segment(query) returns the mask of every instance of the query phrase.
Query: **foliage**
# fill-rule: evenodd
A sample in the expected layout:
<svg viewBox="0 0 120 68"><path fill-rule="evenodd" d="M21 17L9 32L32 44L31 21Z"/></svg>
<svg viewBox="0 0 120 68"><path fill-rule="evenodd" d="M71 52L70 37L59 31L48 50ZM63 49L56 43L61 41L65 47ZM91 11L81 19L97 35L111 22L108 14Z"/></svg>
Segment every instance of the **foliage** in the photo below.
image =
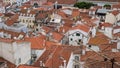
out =
<svg viewBox="0 0 120 68"><path fill-rule="evenodd" d="M110 7L112 6L108 4L104 4L106 5L102 6L108 9L112 8Z"/></svg>
<svg viewBox="0 0 120 68"><path fill-rule="evenodd" d="M111 5L107 4L105 4L104 7L111 7Z"/></svg>
<svg viewBox="0 0 120 68"><path fill-rule="evenodd" d="M78 2L74 4L74 7L82 8L83 9L88 9L95 4L92 3L90 2Z"/></svg>

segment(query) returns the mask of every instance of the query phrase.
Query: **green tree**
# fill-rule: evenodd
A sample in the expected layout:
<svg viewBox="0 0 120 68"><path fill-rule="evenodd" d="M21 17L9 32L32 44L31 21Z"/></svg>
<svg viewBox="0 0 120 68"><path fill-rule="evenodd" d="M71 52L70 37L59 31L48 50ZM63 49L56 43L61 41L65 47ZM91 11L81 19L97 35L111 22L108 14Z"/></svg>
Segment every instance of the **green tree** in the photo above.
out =
<svg viewBox="0 0 120 68"><path fill-rule="evenodd" d="M103 7L107 9L110 9L111 7L111 5L107 4L106 3Z"/></svg>
<svg viewBox="0 0 120 68"><path fill-rule="evenodd" d="M88 2L78 2L74 4L74 7L76 7L84 9L88 9L95 4Z"/></svg>

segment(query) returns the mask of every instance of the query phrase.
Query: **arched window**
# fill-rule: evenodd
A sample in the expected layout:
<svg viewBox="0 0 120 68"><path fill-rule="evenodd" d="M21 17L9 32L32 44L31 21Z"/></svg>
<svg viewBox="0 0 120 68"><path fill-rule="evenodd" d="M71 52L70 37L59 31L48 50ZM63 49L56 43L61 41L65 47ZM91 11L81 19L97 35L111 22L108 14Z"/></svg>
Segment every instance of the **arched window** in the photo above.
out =
<svg viewBox="0 0 120 68"><path fill-rule="evenodd" d="M38 3L34 3L34 7L38 7Z"/></svg>

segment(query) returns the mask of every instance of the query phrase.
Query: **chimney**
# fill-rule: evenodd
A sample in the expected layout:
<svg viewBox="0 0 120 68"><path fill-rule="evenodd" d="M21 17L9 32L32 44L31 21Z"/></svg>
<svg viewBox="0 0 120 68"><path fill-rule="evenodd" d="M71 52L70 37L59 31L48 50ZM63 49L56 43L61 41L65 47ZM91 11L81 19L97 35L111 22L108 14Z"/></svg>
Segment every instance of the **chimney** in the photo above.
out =
<svg viewBox="0 0 120 68"><path fill-rule="evenodd" d="M66 60L63 60L64 66L63 68L64 68L68 67L66 65Z"/></svg>
<svg viewBox="0 0 120 68"><path fill-rule="evenodd" d="M45 46L46 40L43 40L43 46Z"/></svg>
<svg viewBox="0 0 120 68"><path fill-rule="evenodd" d="M62 64L61 66L60 64L59 68L63 68Z"/></svg>
<svg viewBox="0 0 120 68"><path fill-rule="evenodd" d="M57 6L58 2L56 0L55 5L55 9L57 9Z"/></svg>
<svg viewBox="0 0 120 68"><path fill-rule="evenodd" d="M43 63L44 62L40 61L40 67L43 67Z"/></svg>
<svg viewBox="0 0 120 68"><path fill-rule="evenodd" d="M83 56L84 54L85 56L86 52L83 48L82 53Z"/></svg>
<svg viewBox="0 0 120 68"><path fill-rule="evenodd" d="M120 51L120 41L118 41L117 44L117 49L119 49Z"/></svg>

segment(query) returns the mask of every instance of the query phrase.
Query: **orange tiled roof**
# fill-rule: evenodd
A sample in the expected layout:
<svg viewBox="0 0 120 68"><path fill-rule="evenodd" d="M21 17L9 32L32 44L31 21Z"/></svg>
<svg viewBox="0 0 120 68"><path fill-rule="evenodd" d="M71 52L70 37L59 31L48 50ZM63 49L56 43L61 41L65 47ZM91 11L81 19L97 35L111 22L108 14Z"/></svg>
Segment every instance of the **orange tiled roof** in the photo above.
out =
<svg viewBox="0 0 120 68"><path fill-rule="evenodd" d="M79 25L72 27L71 30L78 29L79 29L87 33L90 31L90 27L84 24L79 24Z"/></svg>
<svg viewBox="0 0 120 68"><path fill-rule="evenodd" d="M58 32L60 33L64 33L62 32L66 33L71 27L69 27L64 25L60 27Z"/></svg>
<svg viewBox="0 0 120 68"><path fill-rule="evenodd" d="M120 32L113 34L114 37L120 37Z"/></svg>
<svg viewBox="0 0 120 68"><path fill-rule="evenodd" d="M7 62L7 64L8 68L17 68L15 67L17 66L12 63L0 57L0 62Z"/></svg>
<svg viewBox="0 0 120 68"><path fill-rule="evenodd" d="M100 61L104 60L104 58L96 53L92 51L86 51L85 55L82 55L80 59L80 61L87 61L89 59L93 60Z"/></svg>
<svg viewBox="0 0 120 68"><path fill-rule="evenodd" d="M111 13L116 16L120 13L119 12L118 10L113 10Z"/></svg>
<svg viewBox="0 0 120 68"><path fill-rule="evenodd" d="M112 27L113 25L107 22L104 23L100 25L106 27Z"/></svg>
<svg viewBox="0 0 120 68"><path fill-rule="evenodd" d="M116 26L112 29L120 29L120 26Z"/></svg>
<svg viewBox="0 0 120 68"><path fill-rule="evenodd" d="M58 11L57 14L58 14L64 19L68 18L67 17L67 16L64 12L60 11Z"/></svg>
<svg viewBox="0 0 120 68"><path fill-rule="evenodd" d="M116 9L120 8L120 4L118 3L119 4L114 4L113 3L112 8L118 8Z"/></svg>
<svg viewBox="0 0 120 68"><path fill-rule="evenodd" d="M64 35L61 34L57 32L52 32L52 35L53 39L57 40L58 41L62 40L62 39Z"/></svg>
<svg viewBox="0 0 120 68"><path fill-rule="evenodd" d="M18 8L25 9L23 8L28 8L33 7L29 4L25 4L21 6Z"/></svg>
<svg viewBox="0 0 120 68"><path fill-rule="evenodd" d="M97 32L95 37L91 38L90 39L88 43L88 44L92 45L96 45L107 44L109 43L109 38L103 34L99 32Z"/></svg>
<svg viewBox="0 0 120 68"><path fill-rule="evenodd" d="M36 67L28 65L20 65L16 68L39 68L41 67Z"/></svg>
<svg viewBox="0 0 120 68"><path fill-rule="evenodd" d="M11 39L15 38L13 37L18 37L20 34L24 36L25 36L25 33L21 32L16 32L8 30L0 29L0 32L3 32L11 35Z"/></svg>
<svg viewBox="0 0 120 68"><path fill-rule="evenodd" d="M68 27L72 27L72 26L75 22L75 21L68 19L63 19L64 23L64 25Z"/></svg>
<svg viewBox="0 0 120 68"><path fill-rule="evenodd" d="M6 25L10 26L14 24L16 21L17 23L18 17L19 19L19 14L16 14L14 15L6 21Z"/></svg>
<svg viewBox="0 0 120 68"><path fill-rule="evenodd" d="M3 13L0 13L0 16L3 16Z"/></svg>
<svg viewBox="0 0 120 68"><path fill-rule="evenodd" d="M45 46L45 39L41 36L35 36L37 37L33 37L25 38L25 40L31 42L31 48L34 49L43 49Z"/></svg>
<svg viewBox="0 0 120 68"><path fill-rule="evenodd" d="M80 11L77 9L73 9L72 14L73 17L76 17L80 15Z"/></svg>
<svg viewBox="0 0 120 68"><path fill-rule="evenodd" d="M74 4L78 1L75 0L57 0L58 4ZM52 2L55 3L57 1L55 0L48 0L48 2Z"/></svg>
<svg viewBox="0 0 120 68"><path fill-rule="evenodd" d="M52 6L54 4L51 2L47 2L42 5Z"/></svg>
<svg viewBox="0 0 120 68"><path fill-rule="evenodd" d="M110 43L112 44L107 44L99 45L100 50L103 52L107 51L111 52L113 50L111 49L116 49L117 47L117 43Z"/></svg>
<svg viewBox="0 0 120 68"><path fill-rule="evenodd" d="M35 66L39 66L39 61L43 61L46 67L51 68L54 66L55 68L59 68L60 65L64 63L62 63L63 61L64 60L60 58L63 57L66 61L66 63L68 63L70 56L73 51L79 50L79 47L75 46L54 46L54 48L52 47L53 48L51 51L51 49L47 52L43 53L43 55L39 58L42 58L38 60L35 64ZM45 55L45 53L46 53L46 54ZM56 61L57 61L57 62L56 63ZM55 62L55 63L54 64L54 62Z"/></svg>
<svg viewBox="0 0 120 68"><path fill-rule="evenodd" d="M50 33L48 32L52 31L52 28L44 26L43 25L42 29L45 30L46 33Z"/></svg>

